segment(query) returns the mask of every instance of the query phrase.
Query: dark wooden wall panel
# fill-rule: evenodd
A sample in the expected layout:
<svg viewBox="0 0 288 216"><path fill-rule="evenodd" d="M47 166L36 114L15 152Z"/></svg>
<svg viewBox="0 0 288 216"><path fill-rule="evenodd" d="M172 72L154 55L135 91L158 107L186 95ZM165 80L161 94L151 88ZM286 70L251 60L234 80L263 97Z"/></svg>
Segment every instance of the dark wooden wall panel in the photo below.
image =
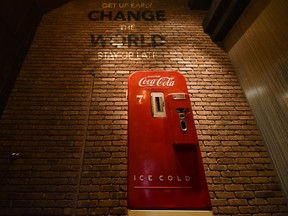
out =
<svg viewBox="0 0 288 216"><path fill-rule="evenodd" d="M288 153L288 56L288 21L287 16L288 6L286 0L272 0L267 5L259 16L251 23L250 19L258 5L262 7L263 3L260 1L253 1L251 6L242 17L242 19L226 39L226 45L228 45L229 54L236 69L241 83L247 98L251 106L259 127L262 133L265 143L268 148L287 197L288 197L288 174L287 169L288 165L288 161L287 157ZM246 23L252 24L247 27L246 33L241 32ZM235 42L235 35L239 39ZM243 36L238 37L239 33Z"/></svg>
<svg viewBox="0 0 288 216"><path fill-rule="evenodd" d="M4 107L10 91L13 85L19 70L21 68L21 64L25 56L33 37L34 33L41 18L41 15L38 9L38 7L34 0L29 0L25 1L19 0L15 0L11 1L2 1L0 5L0 18L1 28L0 35L0 44L1 48L0 55L0 71L1 75L0 88L0 113Z"/></svg>
<svg viewBox="0 0 288 216"><path fill-rule="evenodd" d="M213 41L223 41L223 40L226 36L234 24L238 19L251 0L214 0L209 8L205 17L203 21L203 28L206 33L208 33Z"/></svg>
<svg viewBox="0 0 288 216"><path fill-rule="evenodd" d="M33 39L34 34L43 14L60 5L68 1L66 0L55 1L41 0L6 0L0 2L0 115L4 107L9 96L10 91L18 74L28 49Z"/></svg>
<svg viewBox="0 0 288 216"><path fill-rule="evenodd" d="M60 6L65 3L69 2L71 0L34 0L38 6L39 9L41 13L46 13L55 8Z"/></svg>

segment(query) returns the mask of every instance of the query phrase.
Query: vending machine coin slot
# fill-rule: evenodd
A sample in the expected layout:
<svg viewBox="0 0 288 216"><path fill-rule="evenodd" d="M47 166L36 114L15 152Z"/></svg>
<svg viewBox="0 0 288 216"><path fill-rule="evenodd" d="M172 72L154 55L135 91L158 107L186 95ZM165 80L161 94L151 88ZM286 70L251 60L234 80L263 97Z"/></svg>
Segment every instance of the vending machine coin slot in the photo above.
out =
<svg viewBox="0 0 288 216"><path fill-rule="evenodd" d="M174 100L185 100L186 98L185 93L173 93L171 94Z"/></svg>

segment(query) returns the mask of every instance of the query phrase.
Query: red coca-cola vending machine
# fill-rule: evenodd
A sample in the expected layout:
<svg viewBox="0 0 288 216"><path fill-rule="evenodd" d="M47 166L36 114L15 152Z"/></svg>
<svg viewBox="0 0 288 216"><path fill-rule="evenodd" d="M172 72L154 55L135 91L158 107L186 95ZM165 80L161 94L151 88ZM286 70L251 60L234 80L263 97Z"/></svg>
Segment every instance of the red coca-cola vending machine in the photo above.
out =
<svg viewBox="0 0 288 216"><path fill-rule="evenodd" d="M173 71L169 72L159 71L149 72L135 72L129 77L128 84L128 216L209 216L213 215L201 156L188 92L185 79L179 72Z"/></svg>

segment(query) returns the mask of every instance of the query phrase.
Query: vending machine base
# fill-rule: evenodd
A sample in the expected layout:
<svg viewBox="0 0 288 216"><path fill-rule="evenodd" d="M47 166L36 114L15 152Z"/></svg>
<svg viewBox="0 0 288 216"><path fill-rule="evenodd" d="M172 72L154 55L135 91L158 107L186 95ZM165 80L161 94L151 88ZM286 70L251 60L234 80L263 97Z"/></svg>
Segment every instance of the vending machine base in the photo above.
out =
<svg viewBox="0 0 288 216"><path fill-rule="evenodd" d="M213 216L213 212L212 211L208 211L184 210L128 210L128 216Z"/></svg>

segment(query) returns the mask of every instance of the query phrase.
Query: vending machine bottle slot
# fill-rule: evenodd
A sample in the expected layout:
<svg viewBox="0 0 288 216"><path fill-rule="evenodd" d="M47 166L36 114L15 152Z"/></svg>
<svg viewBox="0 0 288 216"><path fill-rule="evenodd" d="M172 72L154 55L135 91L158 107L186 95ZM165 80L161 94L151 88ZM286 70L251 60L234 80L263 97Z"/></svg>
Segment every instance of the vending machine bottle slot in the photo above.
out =
<svg viewBox="0 0 288 216"><path fill-rule="evenodd" d="M166 117L165 101L164 97L164 93L162 92L151 92L151 100L152 116L155 118L161 118Z"/></svg>
<svg viewBox="0 0 288 216"><path fill-rule="evenodd" d="M156 105L157 112L163 112L163 102L161 97L155 97L156 103L157 107Z"/></svg>

